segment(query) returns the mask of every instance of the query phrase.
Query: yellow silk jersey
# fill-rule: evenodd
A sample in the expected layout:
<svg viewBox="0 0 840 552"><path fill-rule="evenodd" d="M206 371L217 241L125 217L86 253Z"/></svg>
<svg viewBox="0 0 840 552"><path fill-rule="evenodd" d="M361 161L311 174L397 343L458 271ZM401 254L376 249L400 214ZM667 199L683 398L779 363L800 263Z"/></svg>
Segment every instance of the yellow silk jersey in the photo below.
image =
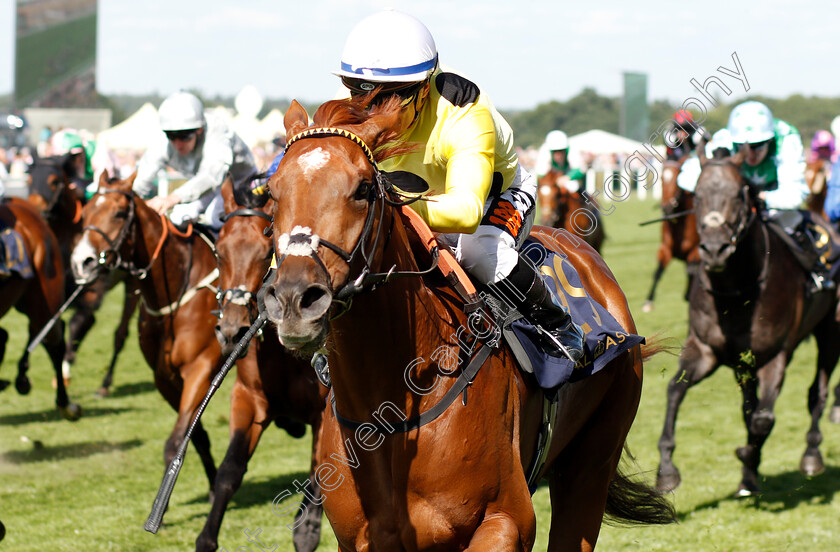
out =
<svg viewBox="0 0 840 552"><path fill-rule="evenodd" d="M410 153L383 160L380 165L397 188L405 192L427 196L429 201L417 201L411 205L429 225L431 229L440 232L474 233L481 221L485 204L491 191L496 195L510 186L516 174L518 162L511 128L475 84L459 75L438 69L431 79L430 92L418 116L405 137L408 142L423 145Z"/></svg>

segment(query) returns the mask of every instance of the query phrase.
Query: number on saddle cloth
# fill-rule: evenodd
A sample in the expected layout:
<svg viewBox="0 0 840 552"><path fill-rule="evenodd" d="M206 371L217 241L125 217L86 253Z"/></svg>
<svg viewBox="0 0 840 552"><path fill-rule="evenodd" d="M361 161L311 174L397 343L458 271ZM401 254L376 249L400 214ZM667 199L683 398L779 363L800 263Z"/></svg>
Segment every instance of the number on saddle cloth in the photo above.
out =
<svg viewBox="0 0 840 552"><path fill-rule="evenodd" d="M578 273L565 256L549 250L539 243L530 239L525 242L521 250L537 267L548 286L563 305L569 308L572 319L585 331L584 356L575 366L569 358L555 356L544 352L541 347L540 331L524 316L517 314L506 301L489 300L497 320L501 320L504 336L523 370L534 374L540 386L547 391L555 390L564 383L581 380L599 371L619 355L637 345L644 343L644 337L626 332L610 313L589 295L582 286Z"/></svg>
<svg viewBox="0 0 840 552"><path fill-rule="evenodd" d="M23 240L20 234L12 228L7 227L0 229L0 277L5 278L15 274L24 279L32 278L34 274Z"/></svg>

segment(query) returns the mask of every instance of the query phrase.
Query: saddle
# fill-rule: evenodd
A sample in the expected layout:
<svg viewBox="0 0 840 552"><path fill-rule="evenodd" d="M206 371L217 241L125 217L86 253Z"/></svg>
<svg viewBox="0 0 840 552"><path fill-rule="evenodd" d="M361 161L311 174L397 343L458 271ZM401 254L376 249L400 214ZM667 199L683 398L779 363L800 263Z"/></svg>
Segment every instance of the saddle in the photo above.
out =
<svg viewBox="0 0 840 552"><path fill-rule="evenodd" d="M35 275L25 246L21 235L11 227L5 227L0 230L0 279L5 279L15 275L23 279L30 279Z"/></svg>
<svg viewBox="0 0 840 552"><path fill-rule="evenodd" d="M467 314L481 310L491 318L495 328L499 330L495 335L504 339L511 349L521 370L534 376L543 390L552 395L565 383L581 380L599 371L620 354L645 341L643 337L626 332L608 311L586 292L575 269L565 256L550 250L530 237L521 249L520 254L526 255L539 270L551 290L570 311L573 320L581 326L585 333L584 356L575 366L569 358L553 356L543 351L540 345L540 332L528 319L525 313L521 313L502 297L489 293L486 286L472 280L448 249L438 244L434 234L418 214L405 205L400 212L407 226L415 231L420 243L434 256L436 247L439 257L438 268L452 288L463 298Z"/></svg>
<svg viewBox="0 0 840 552"><path fill-rule="evenodd" d="M813 216L812 212L805 210L774 210L765 212L762 217L769 227L787 246L804 270L817 272L825 275L834 280L840 271L840 244L835 231L822 218Z"/></svg>

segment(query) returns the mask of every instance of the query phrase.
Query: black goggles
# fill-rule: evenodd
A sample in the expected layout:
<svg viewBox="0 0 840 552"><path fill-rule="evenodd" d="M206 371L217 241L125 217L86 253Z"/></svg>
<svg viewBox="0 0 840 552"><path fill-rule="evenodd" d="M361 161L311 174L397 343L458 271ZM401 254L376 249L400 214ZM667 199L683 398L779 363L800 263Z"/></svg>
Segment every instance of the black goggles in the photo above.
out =
<svg viewBox="0 0 840 552"><path fill-rule="evenodd" d="M376 93L370 105L377 105L383 102L392 96L398 96L402 101L402 107L406 106L414 99L427 81L407 83L402 82L398 83L383 83L367 81L363 79L358 79L346 77L342 79L344 84L350 91L352 98L356 99L371 93Z"/></svg>
<svg viewBox="0 0 840 552"><path fill-rule="evenodd" d="M759 152L768 147L769 147L771 140L761 141L763 142L753 143L740 143L736 145L739 150L745 149L749 146L750 151Z"/></svg>
<svg viewBox="0 0 840 552"><path fill-rule="evenodd" d="M169 141L188 141L192 139L197 133L197 129L189 129L191 130L168 131L164 131Z"/></svg>

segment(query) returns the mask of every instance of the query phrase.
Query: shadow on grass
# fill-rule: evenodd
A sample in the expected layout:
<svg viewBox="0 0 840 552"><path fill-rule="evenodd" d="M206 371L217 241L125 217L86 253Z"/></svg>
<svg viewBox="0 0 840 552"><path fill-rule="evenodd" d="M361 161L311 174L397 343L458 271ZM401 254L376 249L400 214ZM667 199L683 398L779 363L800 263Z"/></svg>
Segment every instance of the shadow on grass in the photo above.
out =
<svg viewBox="0 0 840 552"><path fill-rule="evenodd" d="M269 507L277 495L286 490L290 491L294 500L299 501L302 495L294 499L296 491L295 482L302 484L308 480L309 474L304 472L291 473L269 479L263 479L256 481L249 481L247 476L228 504L228 509L239 508L248 508L254 506L265 505ZM189 504L207 504L209 509L209 498L207 493L202 493L186 503ZM193 517L206 517L206 512Z"/></svg>
<svg viewBox="0 0 840 552"><path fill-rule="evenodd" d="M712 500L700 504L691 510L677 513L679 520L683 521L695 512L718 508L723 502L739 502L744 501L749 507L769 512L781 512L795 509L803 504L813 504L826 505L831 504L835 496L840 490L840 468L834 467L826 467L826 471L822 475L810 478L804 476L795 470L761 478L762 494L753 497L739 498L734 496L734 487L731 494L725 497Z"/></svg>
<svg viewBox="0 0 840 552"><path fill-rule="evenodd" d="M30 412L0 416L0 425L19 425L36 422L55 421L66 422L55 407L38 412ZM104 416L132 411L135 408L115 407L96 407L86 408L82 402L82 417L86 418Z"/></svg>
<svg viewBox="0 0 840 552"><path fill-rule="evenodd" d="M118 386L112 386L109 394L106 398L116 398L130 396L155 391L157 390L153 382L149 381L140 381L142 382L137 382L125 384Z"/></svg>
<svg viewBox="0 0 840 552"><path fill-rule="evenodd" d="M35 441L33 448L23 451L12 451L0 455L0 461L16 464L20 464L53 461L71 458L83 458L99 454L117 451L124 451L141 446L144 442L136 438L128 441L118 443L106 441L96 441L54 446L45 446L39 441Z"/></svg>

